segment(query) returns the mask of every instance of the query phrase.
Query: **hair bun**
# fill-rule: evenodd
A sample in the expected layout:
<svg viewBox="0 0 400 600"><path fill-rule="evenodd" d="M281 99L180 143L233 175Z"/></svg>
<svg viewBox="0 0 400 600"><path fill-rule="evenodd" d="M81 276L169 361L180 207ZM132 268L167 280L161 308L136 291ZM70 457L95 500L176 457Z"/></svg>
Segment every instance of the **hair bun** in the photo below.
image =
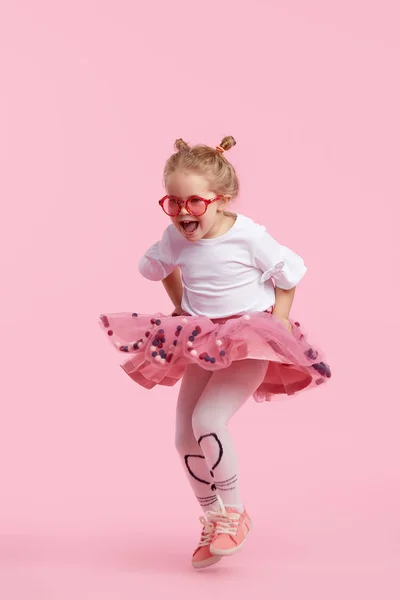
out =
<svg viewBox="0 0 400 600"><path fill-rule="evenodd" d="M179 152L186 152L190 150L190 146L182 139L180 138L175 141L175 149Z"/></svg>
<svg viewBox="0 0 400 600"><path fill-rule="evenodd" d="M225 136L219 145L225 151L226 151L230 149L234 146L236 145L236 140L231 136Z"/></svg>

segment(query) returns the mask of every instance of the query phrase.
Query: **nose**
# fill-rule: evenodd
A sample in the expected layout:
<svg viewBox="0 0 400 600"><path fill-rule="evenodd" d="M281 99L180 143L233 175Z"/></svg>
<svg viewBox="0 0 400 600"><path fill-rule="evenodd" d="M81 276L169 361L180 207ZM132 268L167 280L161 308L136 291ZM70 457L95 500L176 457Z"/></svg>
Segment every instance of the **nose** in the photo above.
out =
<svg viewBox="0 0 400 600"><path fill-rule="evenodd" d="M184 204L182 204L180 208L181 208L180 213L181 215L185 215L184 216L189 214Z"/></svg>

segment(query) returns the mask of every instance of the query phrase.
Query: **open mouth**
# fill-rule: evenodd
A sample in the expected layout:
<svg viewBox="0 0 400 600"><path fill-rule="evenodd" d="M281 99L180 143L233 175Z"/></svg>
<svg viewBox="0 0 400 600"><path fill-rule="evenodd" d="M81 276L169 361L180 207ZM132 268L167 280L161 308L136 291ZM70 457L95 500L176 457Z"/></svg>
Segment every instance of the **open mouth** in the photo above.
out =
<svg viewBox="0 0 400 600"><path fill-rule="evenodd" d="M181 222L180 220L180 225L186 234L194 234L197 229L199 224L198 221L190 220L182 220Z"/></svg>

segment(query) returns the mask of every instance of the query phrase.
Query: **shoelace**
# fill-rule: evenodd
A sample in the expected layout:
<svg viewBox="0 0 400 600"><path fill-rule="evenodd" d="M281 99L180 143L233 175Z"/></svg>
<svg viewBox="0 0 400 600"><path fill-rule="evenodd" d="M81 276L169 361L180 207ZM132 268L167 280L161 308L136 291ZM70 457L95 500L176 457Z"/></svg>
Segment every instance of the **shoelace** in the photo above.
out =
<svg viewBox="0 0 400 600"><path fill-rule="evenodd" d="M227 513L223 503L221 499L217 493L217 499L220 506L220 510L214 511L208 511L206 514L208 521L209 521L215 524L214 535L220 534L237 535L240 518L240 513Z"/></svg>
<svg viewBox="0 0 400 600"><path fill-rule="evenodd" d="M203 517L198 518L203 526L199 546L206 546L210 545L212 541L215 534L215 523Z"/></svg>
<svg viewBox="0 0 400 600"><path fill-rule="evenodd" d="M240 514L236 513L228 513L224 512L210 511L207 515L208 519L215 521L215 529L214 534L220 534L237 535L240 518Z"/></svg>

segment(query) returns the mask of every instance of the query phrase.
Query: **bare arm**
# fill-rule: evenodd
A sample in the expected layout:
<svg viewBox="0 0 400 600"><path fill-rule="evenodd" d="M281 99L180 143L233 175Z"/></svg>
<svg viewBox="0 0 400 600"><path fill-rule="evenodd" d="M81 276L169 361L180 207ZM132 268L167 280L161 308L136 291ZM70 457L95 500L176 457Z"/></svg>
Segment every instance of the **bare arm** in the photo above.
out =
<svg viewBox="0 0 400 600"><path fill-rule="evenodd" d="M181 276L181 272L179 268L176 268L172 273L162 280L163 285L175 309L180 309L182 300L183 290L182 280Z"/></svg>
<svg viewBox="0 0 400 600"><path fill-rule="evenodd" d="M296 289L296 287L289 290L284 290L280 288L276 287L275 290L275 295L276 297L275 306L273 311L274 315L283 319L288 319L293 302Z"/></svg>
<svg viewBox="0 0 400 600"><path fill-rule="evenodd" d="M273 310L273 314L281 320L290 332L292 328L288 319L293 302L296 289L295 287L289 290L284 290L275 286L275 298L276 296L275 305Z"/></svg>

